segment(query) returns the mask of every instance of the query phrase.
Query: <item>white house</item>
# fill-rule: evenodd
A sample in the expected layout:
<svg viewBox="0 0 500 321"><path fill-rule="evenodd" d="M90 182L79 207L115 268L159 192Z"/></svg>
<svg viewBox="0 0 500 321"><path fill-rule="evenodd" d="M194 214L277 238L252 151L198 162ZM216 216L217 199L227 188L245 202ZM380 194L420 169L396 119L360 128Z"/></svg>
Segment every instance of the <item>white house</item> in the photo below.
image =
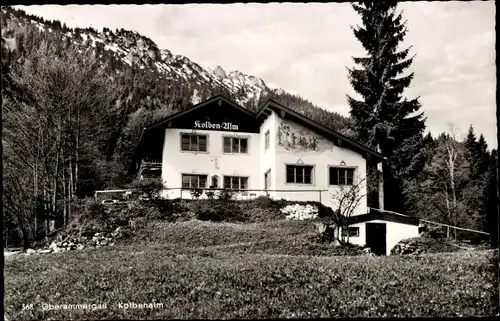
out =
<svg viewBox="0 0 500 321"><path fill-rule="evenodd" d="M358 184L360 195L368 195L366 180L367 167L375 168L384 159L381 154L315 122L299 113L272 100L268 101L256 114L221 96L216 96L150 125L144 129L136 151L133 169L140 176L161 175L169 198L190 198L192 189L226 188L237 190L238 198L243 199L265 194L273 198L302 201L317 201L334 208L336 204L333 195L337 195L343 187ZM362 196L358 206L354 210L353 215L362 217L366 221L356 221L350 233L351 243L364 244L373 243L371 235L376 234L378 239L388 237L383 243L389 246L396 238L392 230L413 229L414 224L388 221L391 214L386 213L383 219L367 221L374 213L369 213L367 196ZM386 224L386 229L366 227L367 223ZM380 252L387 252L383 245L378 245ZM376 202L370 207L378 207L384 202ZM404 232L404 238L414 232Z"/></svg>

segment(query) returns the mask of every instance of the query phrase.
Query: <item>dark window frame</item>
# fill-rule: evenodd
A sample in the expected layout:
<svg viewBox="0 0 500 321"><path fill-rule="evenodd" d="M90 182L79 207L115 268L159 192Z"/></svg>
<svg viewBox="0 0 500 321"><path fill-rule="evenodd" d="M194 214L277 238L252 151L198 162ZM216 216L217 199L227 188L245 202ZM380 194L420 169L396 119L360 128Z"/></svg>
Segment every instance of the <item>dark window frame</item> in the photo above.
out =
<svg viewBox="0 0 500 321"><path fill-rule="evenodd" d="M347 233L349 233L349 237L359 237L360 233L360 228L355 226L356 227L348 227L347 229L345 228L342 229L342 236L347 236Z"/></svg>
<svg viewBox="0 0 500 321"><path fill-rule="evenodd" d="M223 136L222 139L222 144L223 154L249 154L249 141L250 141L249 137L243 137L227 136ZM242 146L241 142L242 140L246 141L246 149L243 153L241 150L242 150ZM230 143L229 147L230 151L226 151L226 142L227 138L230 142ZM239 150L235 151L235 150L235 146L237 146ZM236 145L235 143L236 139L238 143Z"/></svg>
<svg viewBox="0 0 500 321"><path fill-rule="evenodd" d="M206 134L183 133L181 133L181 134L181 143L180 150L183 152L208 152L208 135ZM200 149L200 138L204 138L205 140L205 149ZM185 149L185 145L184 138L188 139L188 147L189 148ZM193 142L193 138L195 138L197 142ZM193 146L197 146L194 149Z"/></svg>
<svg viewBox="0 0 500 321"><path fill-rule="evenodd" d="M207 188L208 175L204 174L181 174L181 185L183 189L203 188ZM185 186L184 181L184 177L189 177L189 186ZM193 178L197 178L197 186L193 186ZM204 185L200 184L202 180L200 179L204 177Z"/></svg>
<svg viewBox="0 0 500 321"><path fill-rule="evenodd" d="M223 188L226 189L246 190L248 190L249 186L249 177L247 176L238 176L228 175L224 175L223 178ZM243 184L242 183L242 179L246 179L246 186L245 188L241 188ZM238 186L236 187L232 186L235 184L233 184L235 179L237 179L238 182ZM229 188L228 186L227 188L226 179L229 179Z"/></svg>
<svg viewBox="0 0 500 321"><path fill-rule="evenodd" d="M314 175L314 165L305 165L289 164L285 164L285 180L286 184L294 184L309 185L313 185L314 181L313 177ZM289 167L293 168L293 181L289 181ZM310 169L309 175L306 175L306 169ZM309 182L305 182L307 177L309 177Z"/></svg>
<svg viewBox="0 0 500 321"><path fill-rule="evenodd" d="M267 130L265 133L265 150L269 149L270 147L270 130Z"/></svg>
<svg viewBox="0 0 500 321"><path fill-rule="evenodd" d="M328 172L328 182L329 186L340 186L347 185L349 186L354 185L354 179L356 167L331 166L330 166L329 165ZM335 173L332 177L332 171L335 171Z"/></svg>

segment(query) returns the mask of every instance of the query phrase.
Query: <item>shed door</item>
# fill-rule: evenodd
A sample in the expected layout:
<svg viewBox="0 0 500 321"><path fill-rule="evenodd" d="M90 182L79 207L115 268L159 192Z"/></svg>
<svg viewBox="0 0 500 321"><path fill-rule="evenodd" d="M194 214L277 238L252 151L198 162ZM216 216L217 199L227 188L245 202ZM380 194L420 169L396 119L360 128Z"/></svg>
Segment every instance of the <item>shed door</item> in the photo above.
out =
<svg viewBox="0 0 500 321"><path fill-rule="evenodd" d="M386 255L386 223L366 223L366 246L368 246L374 254L381 255Z"/></svg>

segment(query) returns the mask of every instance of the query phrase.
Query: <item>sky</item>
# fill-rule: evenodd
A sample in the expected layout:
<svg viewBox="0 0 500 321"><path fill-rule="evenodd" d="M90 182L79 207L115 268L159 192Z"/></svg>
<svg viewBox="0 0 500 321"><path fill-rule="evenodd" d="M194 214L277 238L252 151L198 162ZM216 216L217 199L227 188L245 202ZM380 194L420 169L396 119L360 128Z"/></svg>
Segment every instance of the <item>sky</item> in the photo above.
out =
<svg viewBox="0 0 500 321"><path fill-rule="evenodd" d="M18 8L50 20L58 19L69 27L86 27L134 30L152 39L160 49L168 49L174 54L181 54L203 67L215 68L218 64L227 72L235 70L261 78L272 88L279 88L307 99L318 106L348 116L349 110L345 95L356 95L348 82L346 68L355 67L352 57L365 56L365 51L352 32L351 27L360 24L361 20L348 3L273 3L259 4L106 5L69 5L15 6ZM497 148L496 126L495 6L494 1L446 2L401 2L398 6L407 22L408 31L401 48L412 46L411 52L416 55L408 72L415 72L414 81L404 94L409 100L419 96L428 129L434 135L453 128L459 138L465 135L471 123L477 135L483 133L490 148Z"/></svg>

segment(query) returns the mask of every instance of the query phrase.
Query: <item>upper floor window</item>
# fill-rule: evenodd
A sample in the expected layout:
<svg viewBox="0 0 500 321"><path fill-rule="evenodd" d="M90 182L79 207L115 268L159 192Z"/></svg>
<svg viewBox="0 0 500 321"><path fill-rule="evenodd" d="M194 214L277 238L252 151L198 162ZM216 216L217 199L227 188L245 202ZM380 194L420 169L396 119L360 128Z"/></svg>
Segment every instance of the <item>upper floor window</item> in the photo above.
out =
<svg viewBox="0 0 500 321"><path fill-rule="evenodd" d="M248 188L248 177L230 176L224 176L224 188L229 189L239 189L243 190Z"/></svg>
<svg viewBox="0 0 500 321"><path fill-rule="evenodd" d="M182 187L185 188L206 188L207 179L207 175L200 175L182 174Z"/></svg>
<svg viewBox="0 0 500 321"><path fill-rule="evenodd" d="M248 153L248 138L225 137L224 137L223 139L223 143L224 147L223 146L224 153Z"/></svg>
<svg viewBox="0 0 500 321"><path fill-rule="evenodd" d="M329 170L329 181L330 185L353 185L354 173L355 168L344 168L330 167Z"/></svg>
<svg viewBox="0 0 500 321"><path fill-rule="evenodd" d="M265 132L265 149L267 150L269 148L270 144L270 132L269 130Z"/></svg>
<svg viewBox="0 0 500 321"><path fill-rule="evenodd" d="M207 150L207 136L205 135L191 134L182 134L181 137L181 150L184 151L199 151L206 152Z"/></svg>
<svg viewBox="0 0 500 321"><path fill-rule="evenodd" d="M312 174L313 166L307 165L286 165L286 182L289 183L312 184Z"/></svg>

